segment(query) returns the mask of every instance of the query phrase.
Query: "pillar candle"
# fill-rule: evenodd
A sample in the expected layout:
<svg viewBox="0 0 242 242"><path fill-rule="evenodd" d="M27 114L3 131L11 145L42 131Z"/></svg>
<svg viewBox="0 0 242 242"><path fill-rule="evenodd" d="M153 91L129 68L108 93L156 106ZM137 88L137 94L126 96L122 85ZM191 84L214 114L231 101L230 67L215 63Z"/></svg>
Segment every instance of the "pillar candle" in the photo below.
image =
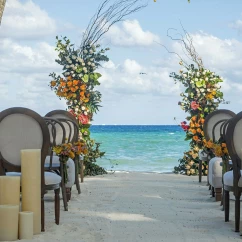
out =
<svg viewBox="0 0 242 242"><path fill-rule="evenodd" d="M18 240L18 222L19 206L17 205L0 205L0 241L13 241Z"/></svg>
<svg viewBox="0 0 242 242"><path fill-rule="evenodd" d="M33 228L34 234L39 234L41 231L41 149L30 149L28 150L21 150L21 162L22 184L22 211L29 211L33 212L33 222L34 220Z"/></svg>
<svg viewBox="0 0 242 242"><path fill-rule="evenodd" d="M0 177L0 205L19 205L20 203L20 177L1 176Z"/></svg>
<svg viewBox="0 0 242 242"><path fill-rule="evenodd" d="M20 212L19 215L19 239L32 239L33 237L33 212L29 212L25 211L27 212Z"/></svg>

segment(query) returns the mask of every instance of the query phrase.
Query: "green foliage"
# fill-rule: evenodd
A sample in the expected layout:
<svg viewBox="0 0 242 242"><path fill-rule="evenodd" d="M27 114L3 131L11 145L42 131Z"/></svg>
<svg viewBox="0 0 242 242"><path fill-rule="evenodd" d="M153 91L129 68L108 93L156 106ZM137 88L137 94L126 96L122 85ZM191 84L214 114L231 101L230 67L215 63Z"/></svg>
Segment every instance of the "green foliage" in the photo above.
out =
<svg viewBox="0 0 242 242"><path fill-rule="evenodd" d="M85 166L84 175L87 176L93 176L107 174L107 171L103 168L94 163L90 162L85 162L85 164L84 162Z"/></svg>

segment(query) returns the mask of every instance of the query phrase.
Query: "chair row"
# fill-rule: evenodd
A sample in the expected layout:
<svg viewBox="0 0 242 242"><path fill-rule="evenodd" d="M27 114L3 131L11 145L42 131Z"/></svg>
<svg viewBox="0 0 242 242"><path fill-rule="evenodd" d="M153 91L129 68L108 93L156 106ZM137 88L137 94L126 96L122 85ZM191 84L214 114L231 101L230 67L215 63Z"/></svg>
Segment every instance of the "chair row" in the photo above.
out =
<svg viewBox="0 0 242 242"><path fill-rule="evenodd" d="M225 218L225 222L229 221L229 207L230 201L229 197L231 192L233 192L235 199L235 231L239 233L240 221L240 198L242 190L242 181L241 176L242 172L241 168L242 156L242 111L236 115L233 111L222 109L221 110L217 110L207 116L205 120L204 127L204 131L205 137L208 142L210 140L214 143L219 140L225 142L228 152L230 159L226 161L219 157L207 157L208 165L208 184L211 188L212 196L216 198L216 201L221 201L221 205L223 205Z"/></svg>
<svg viewBox="0 0 242 242"><path fill-rule="evenodd" d="M71 189L74 183L80 195L81 191L79 181L79 168L80 158L76 155L74 159L68 159L67 163L68 171L68 182L65 184L63 177L63 164L59 161L59 157L52 150L54 146L66 143L75 143L78 139L79 133L78 124L75 118L69 112L62 110L55 110L46 114L44 118L34 111L26 108L18 107L10 108L0 112L0 175L15 176L21 176L21 168L20 151L24 149L41 149L41 230L45 231L44 206L44 195L50 190L54 190L55 194L55 220L56 224L59 224L60 214L60 188L61 188L65 212L68 210L68 202L71 197ZM82 179L83 181L83 172L81 172Z"/></svg>

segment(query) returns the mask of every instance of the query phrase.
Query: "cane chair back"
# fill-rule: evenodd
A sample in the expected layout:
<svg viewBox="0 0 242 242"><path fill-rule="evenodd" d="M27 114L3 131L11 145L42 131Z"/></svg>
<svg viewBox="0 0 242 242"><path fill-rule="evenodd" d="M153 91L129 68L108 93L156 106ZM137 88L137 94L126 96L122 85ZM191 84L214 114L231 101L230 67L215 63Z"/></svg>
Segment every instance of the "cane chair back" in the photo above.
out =
<svg viewBox="0 0 242 242"><path fill-rule="evenodd" d="M223 109L219 109L221 110L217 110L209 114L206 118L204 124L204 134L207 141L211 139L213 142L219 140L221 133L220 128L223 123L229 119L233 118L235 115L235 113L229 110Z"/></svg>

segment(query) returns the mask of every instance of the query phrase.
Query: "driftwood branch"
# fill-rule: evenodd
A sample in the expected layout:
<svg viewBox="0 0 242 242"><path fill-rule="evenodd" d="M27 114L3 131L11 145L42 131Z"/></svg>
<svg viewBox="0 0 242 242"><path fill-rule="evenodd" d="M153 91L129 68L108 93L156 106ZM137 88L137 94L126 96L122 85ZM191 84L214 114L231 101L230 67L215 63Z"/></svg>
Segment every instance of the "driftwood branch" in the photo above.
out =
<svg viewBox="0 0 242 242"><path fill-rule="evenodd" d="M147 6L147 4L141 4L139 3L143 1L141 0L114 0L114 3L110 3L113 1L109 0L104 0L99 6L97 11L91 19L84 33L81 45L83 47L90 43L93 44L97 43L103 35L107 32L108 32L112 25L113 25L118 22L123 21L127 16L139 11L143 8Z"/></svg>
<svg viewBox="0 0 242 242"><path fill-rule="evenodd" d="M171 28L170 27L167 31L167 38L168 36L171 40L176 41L180 43L184 54L189 59L198 65L199 69L203 67L203 63L202 59L197 52L193 44L193 39L192 37L186 30L183 26L181 22L180 23L182 28L183 34L177 31L177 29ZM187 62L177 53L172 51L169 51L167 47L159 43L161 45L168 51L168 53L176 54L183 63L187 66L188 66ZM170 34L171 30L176 31L175 35Z"/></svg>

